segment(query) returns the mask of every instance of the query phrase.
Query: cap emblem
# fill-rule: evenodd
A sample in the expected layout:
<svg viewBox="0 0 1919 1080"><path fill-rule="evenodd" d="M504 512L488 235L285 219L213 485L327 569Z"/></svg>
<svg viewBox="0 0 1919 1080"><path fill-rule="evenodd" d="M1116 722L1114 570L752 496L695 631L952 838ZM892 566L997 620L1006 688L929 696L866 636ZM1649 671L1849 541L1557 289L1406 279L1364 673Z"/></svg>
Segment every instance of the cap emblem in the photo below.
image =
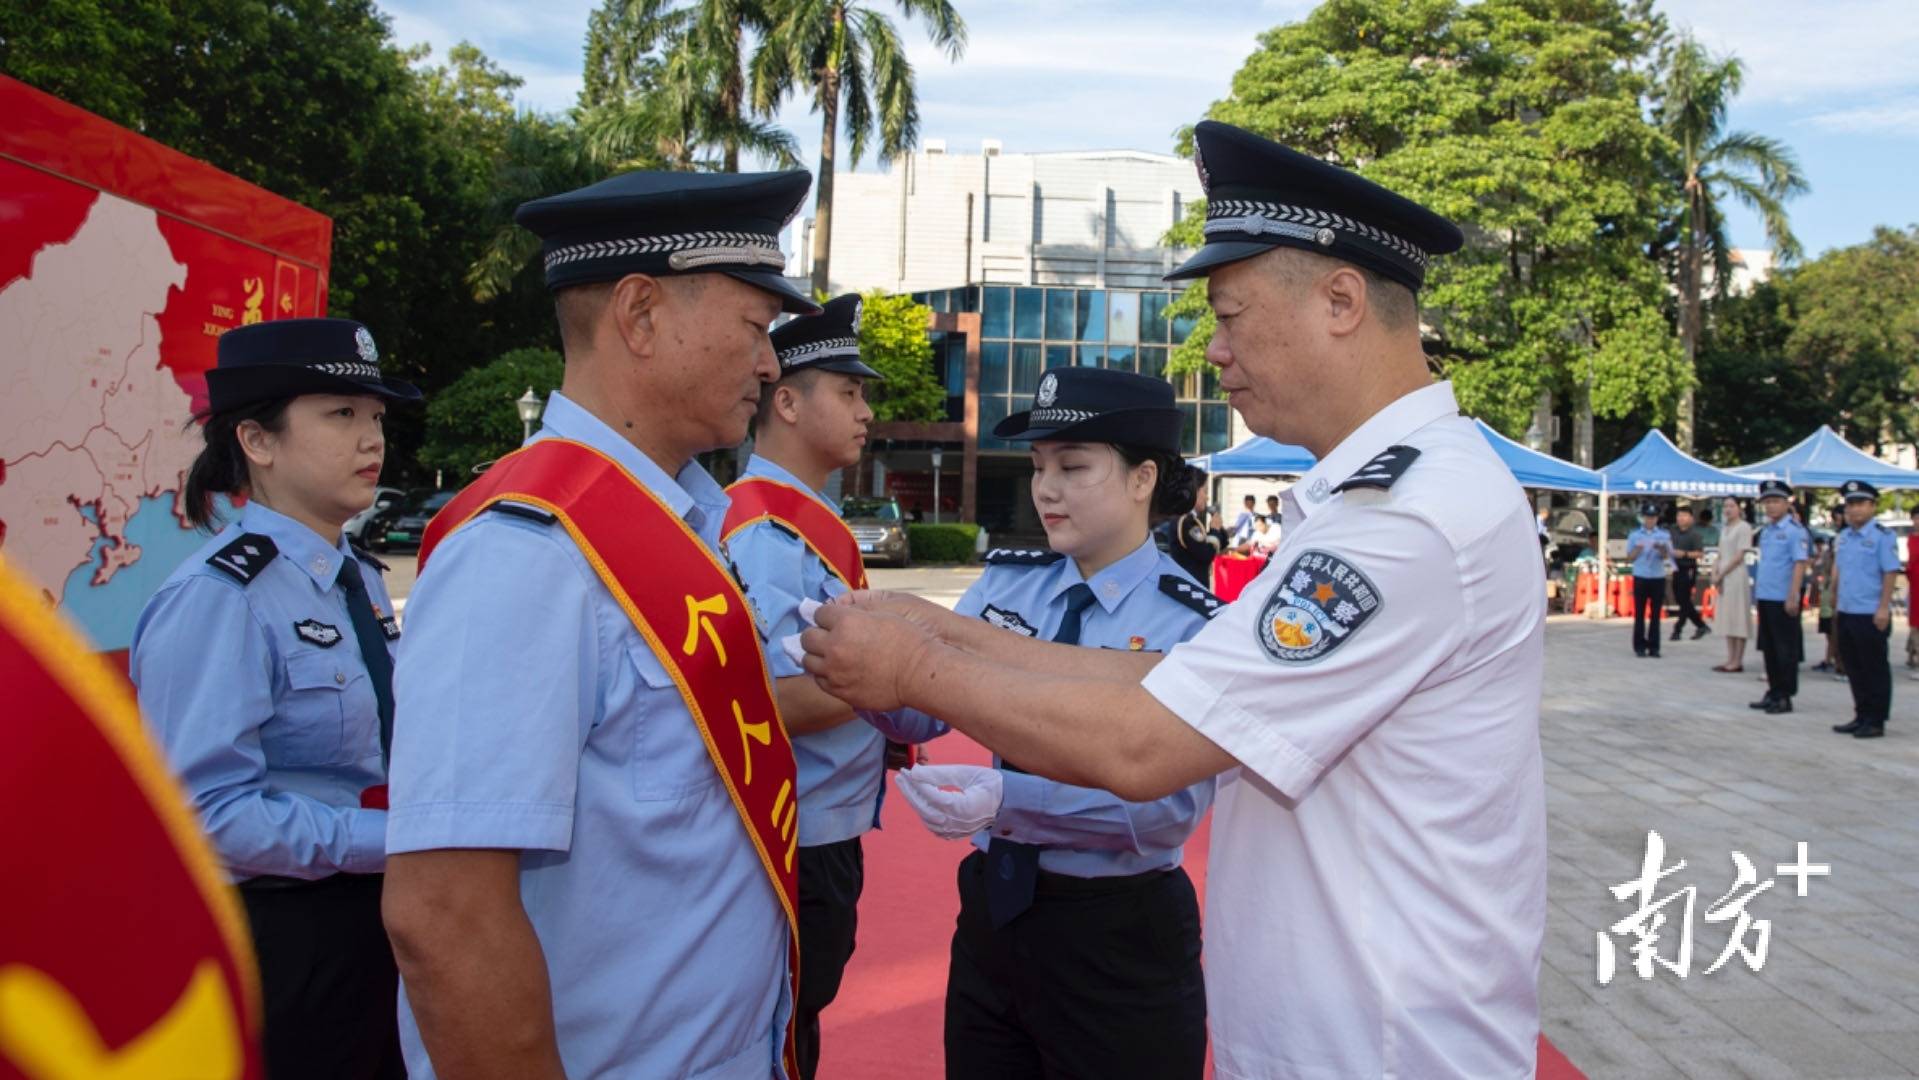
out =
<svg viewBox="0 0 1919 1080"><path fill-rule="evenodd" d="M863 307L863 301L856 301L853 306L851 320L851 331L856 338L860 332Z"/></svg>
<svg viewBox="0 0 1919 1080"><path fill-rule="evenodd" d="M374 339L368 330L364 326L355 330L355 343L357 352L364 363L378 365L378 354Z"/></svg>
<svg viewBox="0 0 1919 1080"><path fill-rule="evenodd" d="M1035 407L1040 408L1047 408L1053 405L1057 398L1058 385L1056 376L1049 372L1043 378L1038 388L1035 399Z"/></svg>

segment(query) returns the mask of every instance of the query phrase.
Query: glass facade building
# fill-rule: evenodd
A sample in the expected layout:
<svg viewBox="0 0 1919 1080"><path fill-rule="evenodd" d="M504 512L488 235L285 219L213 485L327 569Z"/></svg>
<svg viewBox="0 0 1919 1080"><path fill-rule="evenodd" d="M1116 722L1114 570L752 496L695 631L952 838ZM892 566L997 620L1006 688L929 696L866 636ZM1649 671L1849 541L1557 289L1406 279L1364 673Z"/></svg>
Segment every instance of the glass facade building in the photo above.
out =
<svg viewBox="0 0 1919 1080"><path fill-rule="evenodd" d="M1170 290L1136 290L987 284L915 293L913 298L939 312L978 312L980 316L979 450L1024 453L1026 446L992 438L991 430L1010 413L1027 408L1045 369L1069 365L1099 366L1164 378L1170 349L1186 341L1194 320L1168 317L1167 310L1178 293ZM1194 455L1226 449L1231 441L1231 409L1218 392L1214 370L1174 378L1176 397L1184 416L1184 453ZM966 387L965 342L961 334L933 333L935 356L947 394L947 419L963 420Z"/></svg>

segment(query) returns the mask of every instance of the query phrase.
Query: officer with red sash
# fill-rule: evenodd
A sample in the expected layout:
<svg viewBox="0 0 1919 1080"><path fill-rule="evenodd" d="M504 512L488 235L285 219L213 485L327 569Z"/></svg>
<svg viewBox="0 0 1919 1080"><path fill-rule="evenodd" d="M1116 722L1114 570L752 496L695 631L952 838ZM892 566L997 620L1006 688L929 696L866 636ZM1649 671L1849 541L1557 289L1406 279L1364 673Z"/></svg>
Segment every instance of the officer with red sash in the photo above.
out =
<svg viewBox="0 0 1919 1080"><path fill-rule="evenodd" d="M804 599L822 603L866 584L858 542L822 493L832 473L859 461L873 413L865 401L864 382L881 376L859 358L860 296L850 293L827 302L821 315L786 322L772 333L782 377L762 394L754 430L756 447L740 481L727 490L732 503L724 530L727 548L773 643L806 628L798 609ZM797 762L799 801L799 918L802 963L796 1017L796 1039L801 1077L811 1080L818 1066L820 1012L834 999L855 944L856 910L864 879L861 836L875 825L883 771L884 738L871 725L855 722L852 710L826 693L782 649L768 648L769 664Z"/></svg>
<svg viewBox="0 0 1919 1080"><path fill-rule="evenodd" d="M779 234L809 190L805 171L770 174L633 173L521 206L515 220L540 236L565 352L565 375L529 445L494 464L428 526L398 661L385 912L402 978L401 1036L412 1077L695 1077L729 1080L792 1076L793 976L797 973L795 771L750 608L720 550L728 499L694 455L741 442L767 385L779 374L768 330L779 313L819 310L783 280Z"/></svg>

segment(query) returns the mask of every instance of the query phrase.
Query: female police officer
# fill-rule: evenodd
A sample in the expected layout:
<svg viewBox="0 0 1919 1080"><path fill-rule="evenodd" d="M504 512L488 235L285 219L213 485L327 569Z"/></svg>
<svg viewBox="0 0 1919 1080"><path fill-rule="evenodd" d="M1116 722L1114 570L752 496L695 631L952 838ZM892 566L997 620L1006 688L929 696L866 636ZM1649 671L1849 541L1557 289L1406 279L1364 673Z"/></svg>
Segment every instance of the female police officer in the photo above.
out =
<svg viewBox="0 0 1919 1080"><path fill-rule="evenodd" d="M169 755L246 905L262 975L269 1076L349 1078L403 1076L397 1041L395 968L380 920L381 873L385 859L385 753L390 741L392 644L399 632L376 562L356 556L342 537L343 522L372 503L384 456L382 422L386 400L418 401L416 388L381 376L374 342L366 328L345 319L288 319L240 326L220 338L217 365L209 374L204 448L187 475L181 502L186 520L205 528L215 520L215 495L245 496L244 510L170 577L144 608L130 649L130 669L143 713Z"/></svg>
<svg viewBox="0 0 1919 1080"><path fill-rule="evenodd" d="M1058 784L1000 760L998 767L922 766L898 774L901 791L933 831L950 839L971 836L979 851L960 864L961 909L952 948L944 1024L949 1078L1091 1077L1198 1078L1203 1070L1206 1040L1199 918L1193 886L1180 865L1182 846L1213 801L1211 778L1157 801L1132 804L1104 791ZM1178 457L1181 417L1166 381L1112 370L1072 367L1045 373L1030 411L1007 417L994 434L1033 442L1032 496L1052 550L991 552L987 569L954 610L1026 636L1099 648L1162 652L1194 635L1222 605L1157 548L1148 531L1149 512L1175 515L1192 507L1202 475ZM896 738L918 742L945 729L935 720L910 712L867 718Z"/></svg>

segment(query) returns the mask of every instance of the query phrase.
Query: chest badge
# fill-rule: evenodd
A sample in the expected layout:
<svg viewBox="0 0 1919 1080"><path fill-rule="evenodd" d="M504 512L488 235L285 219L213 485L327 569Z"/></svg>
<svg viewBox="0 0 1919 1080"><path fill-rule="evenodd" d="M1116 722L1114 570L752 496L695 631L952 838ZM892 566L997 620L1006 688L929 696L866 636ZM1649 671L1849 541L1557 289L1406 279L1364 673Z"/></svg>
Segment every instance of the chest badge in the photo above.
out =
<svg viewBox="0 0 1919 1080"><path fill-rule="evenodd" d="M980 617L991 625L1020 634L1028 638L1037 637L1037 628L1024 621L1017 613L1007 611L988 604L981 613Z"/></svg>
<svg viewBox="0 0 1919 1080"><path fill-rule="evenodd" d="M1128 651L1144 651L1146 644L1146 640L1143 636L1137 635L1129 636L1128 645Z"/></svg>
<svg viewBox="0 0 1919 1080"><path fill-rule="evenodd" d="M1255 629L1261 646L1270 659L1284 663L1304 663L1316 661L1342 645L1378 612L1383 600L1368 577L1338 557L1318 550L1303 552L1286 571L1280 585L1262 607Z"/></svg>
<svg viewBox="0 0 1919 1080"><path fill-rule="evenodd" d="M401 631L397 619L391 616L385 616L378 619L384 636L389 641L397 640L400 636Z"/></svg>
<svg viewBox="0 0 1919 1080"><path fill-rule="evenodd" d="M323 648L329 648L337 644L342 638L341 632L334 626L311 619L307 619L294 623L294 628L298 637L302 640Z"/></svg>

